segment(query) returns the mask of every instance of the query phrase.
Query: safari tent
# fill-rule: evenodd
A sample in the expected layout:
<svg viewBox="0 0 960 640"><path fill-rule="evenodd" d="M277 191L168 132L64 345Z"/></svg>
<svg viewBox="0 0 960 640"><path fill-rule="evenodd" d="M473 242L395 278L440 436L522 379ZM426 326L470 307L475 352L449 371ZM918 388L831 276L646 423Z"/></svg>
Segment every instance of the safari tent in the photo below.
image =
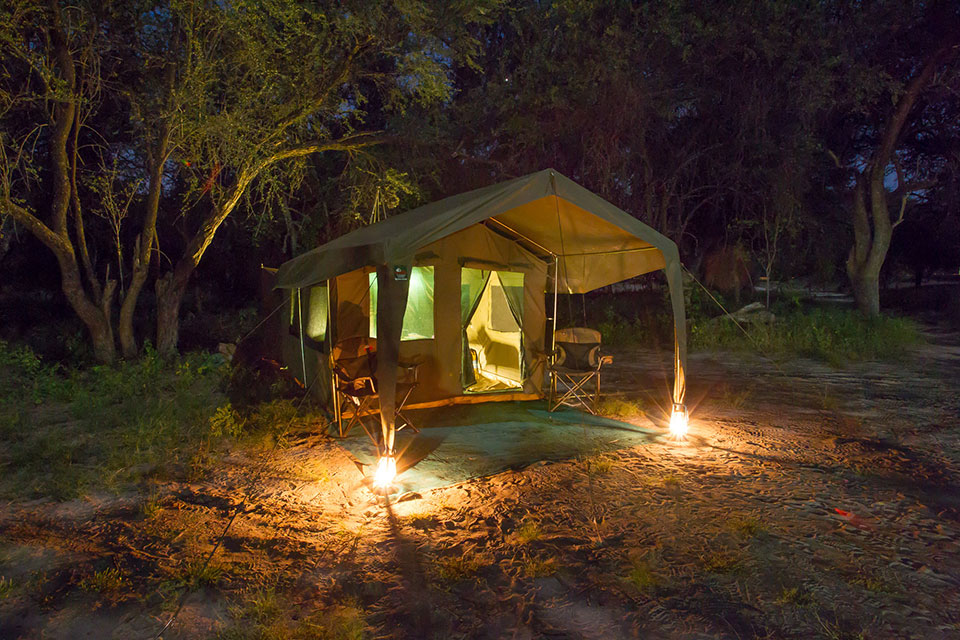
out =
<svg viewBox="0 0 960 640"><path fill-rule="evenodd" d="M417 360L419 382L408 399L408 407L508 399L536 399L544 395L546 363L556 328L555 310L558 293L584 293L655 270L665 270L675 323L675 375L672 399L676 406L684 403L686 344L680 261L675 243L635 218L553 170L546 170L437 201L344 235L283 264L275 274L274 286L286 296L283 357L287 365L327 399L336 396L330 358L335 344L355 336L377 338L376 366L384 455L393 455L395 396L398 360Z"/></svg>

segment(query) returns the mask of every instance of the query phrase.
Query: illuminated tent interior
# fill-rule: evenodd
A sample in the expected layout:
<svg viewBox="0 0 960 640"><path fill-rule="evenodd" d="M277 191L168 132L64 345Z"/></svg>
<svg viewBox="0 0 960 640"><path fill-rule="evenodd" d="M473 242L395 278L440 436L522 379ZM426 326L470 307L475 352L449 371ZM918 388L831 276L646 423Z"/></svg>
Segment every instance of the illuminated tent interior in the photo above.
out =
<svg viewBox="0 0 960 640"><path fill-rule="evenodd" d="M393 455L395 394L398 361L419 361L419 381L406 406L425 407L503 400L535 399L544 397L547 355L552 349L557 293L584 293L652 271L665 270L676 328L673 403L684 403L686 347L680 260L676 245L660 233L553 170L547 170L437 201L347 234L287 262L276 271L273 286L286 295L283 361L323 398L330 399L334 383L329 354L334 344L349 337L377 338L376 378L379 386L384 455Z"/></svg>

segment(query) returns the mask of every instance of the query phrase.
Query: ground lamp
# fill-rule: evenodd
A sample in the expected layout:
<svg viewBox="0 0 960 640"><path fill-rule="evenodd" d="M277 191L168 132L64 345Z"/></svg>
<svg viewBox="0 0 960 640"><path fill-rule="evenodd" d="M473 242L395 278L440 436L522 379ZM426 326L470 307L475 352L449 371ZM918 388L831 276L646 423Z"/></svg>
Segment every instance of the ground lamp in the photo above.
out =
<svg viewBox="0 0 960 640"><path fill-rule="evenodd" d="M396 463L395 457L391 455L384 455L379 458L376 471L374 475L373 485L376 490L383 491L389 488L393 482L397 474Z"/></svg>
<svg viewBox="0 0 960 640"><path fill-rule="evenodd" d="M673 403L669 425L670 434L677 440L683 440L688 432L689 422L689 416L685 405L680 403Z"/></svg>

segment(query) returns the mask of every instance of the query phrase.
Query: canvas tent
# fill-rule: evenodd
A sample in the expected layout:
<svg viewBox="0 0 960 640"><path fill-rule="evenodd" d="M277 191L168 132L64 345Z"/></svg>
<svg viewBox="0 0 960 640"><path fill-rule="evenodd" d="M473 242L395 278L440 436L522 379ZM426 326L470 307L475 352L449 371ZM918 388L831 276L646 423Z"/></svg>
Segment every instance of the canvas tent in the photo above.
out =
<svg viewBox="0 0 960 640"><path fill-rule="evenodd" d="M489 399L542 397L546 355L552 348L557 293L583 293L655 270L665 270L676 328L673 403L684 403L686 344L680 261L676 244L650 227L553 170L547 170L440 200L347 234L281 265L274 283L289 299L284 357L289 365L329 394L332 380L327 353L334 342L353 336L377 337L377 374L386 455L393 453L395 390L398 359L418 358L422 378L410 402L432 405Z"/></svg>

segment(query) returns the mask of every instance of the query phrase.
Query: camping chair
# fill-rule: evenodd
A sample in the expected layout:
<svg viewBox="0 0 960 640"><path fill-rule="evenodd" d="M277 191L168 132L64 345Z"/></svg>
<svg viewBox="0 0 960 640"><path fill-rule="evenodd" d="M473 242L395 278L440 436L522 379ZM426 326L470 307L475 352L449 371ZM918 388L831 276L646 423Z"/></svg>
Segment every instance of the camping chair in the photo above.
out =
<svg viewBox="0 0 960 640"><path fill-rule="evenodd" d="M371 440L379 443L380 435L379 419L376 424L368 424L366 418L376 415L379 410L379 393L376 378L376 338L354 337L339 341L333 348L332 357L336 391L340 408L347 402L352 408L352 413L345 423L342 409L337 412L338 433L340 437L345 437L355 424L359 424ZM413 390L419 385L418 373L419 363L400 365L401 370L398 375L395 417L403 420L403 424L398 426L397 430L407 427L420 431L401 413Z"/></svg>
<svg viewBox="0 0 960 640"><path fill-rule="evenodd" d="M600 369L605 364L611 364L613 360L612 356L600 355L601 335L597 330L577 327L559 330L554 333L555 348L549 366L550 382L548 407L551 412L562 406L582 408L592 414L597 414L600 390Z"/></svg>

